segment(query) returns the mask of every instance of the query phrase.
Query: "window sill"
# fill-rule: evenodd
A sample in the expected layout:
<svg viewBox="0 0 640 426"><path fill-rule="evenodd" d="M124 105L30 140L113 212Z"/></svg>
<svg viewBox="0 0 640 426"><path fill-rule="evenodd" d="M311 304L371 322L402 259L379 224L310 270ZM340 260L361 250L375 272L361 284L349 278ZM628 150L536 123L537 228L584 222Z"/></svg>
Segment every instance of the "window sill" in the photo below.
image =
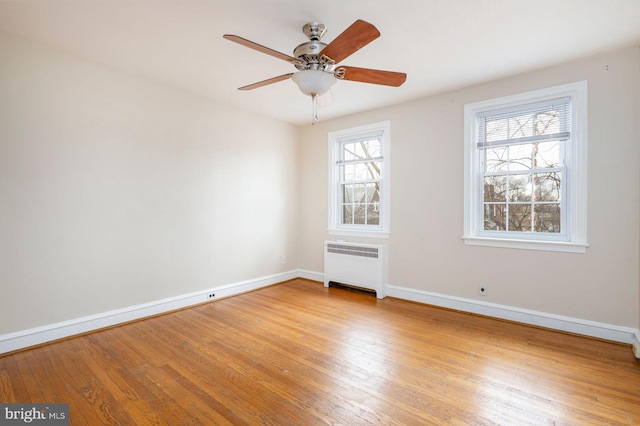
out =
<svg viewBox="0 0 640 426"><path fill-rule="evenodd" d="M329 235L335 236L356 237L373 238L384 239L388 239L390 235L390 232L378 231L370 231L350 229L328 229Z"/></svg>
<svg viewBox="0 0 640 426"><path fill-rule="evenodd" d="M584 243L548 241L526 240L496 238L478 237L472 237L462 236L465 245L520 249L547 251L574 253L586 253L586 249L588 248L588 244Z"/></svg>

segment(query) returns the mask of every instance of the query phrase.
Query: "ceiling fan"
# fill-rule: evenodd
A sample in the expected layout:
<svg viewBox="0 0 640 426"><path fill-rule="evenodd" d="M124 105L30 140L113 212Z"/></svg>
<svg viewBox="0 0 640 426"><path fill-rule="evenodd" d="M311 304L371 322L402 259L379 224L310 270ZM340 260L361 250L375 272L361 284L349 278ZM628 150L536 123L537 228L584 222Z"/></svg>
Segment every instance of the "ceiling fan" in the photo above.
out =
<svg viewBox="0 0 640 426"><path fill-rule="evenodd" d="M380 36L380 32L371 24L362 20L357 20L329 44L320 41L326 31L325 25L317 22L304 24L303 33L308 37L310 41L298 45L291 56L279 52L235 35L225 34L224 38L250 48L288 62L294 65L299 71L286 74L241 87L238 90L251 90L291 78L303 93L312 97L312 124L318 121L317 114L317 97L329 91L330 87L336 83L337 79L398 87L406 81L406 73L378 70L337 65L343 60Z"/></svg>

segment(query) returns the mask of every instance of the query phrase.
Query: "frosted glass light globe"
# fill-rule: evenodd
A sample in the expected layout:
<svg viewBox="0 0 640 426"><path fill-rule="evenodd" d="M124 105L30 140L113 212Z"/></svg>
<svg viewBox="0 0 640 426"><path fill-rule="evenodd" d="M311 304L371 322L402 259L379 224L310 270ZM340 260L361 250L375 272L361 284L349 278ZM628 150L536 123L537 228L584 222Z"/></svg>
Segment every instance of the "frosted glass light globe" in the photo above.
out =
<svg viewBox="0 0 640 426"><path fill-rule="evenodd" d="M318 70L302 70L294 74L291 78L298 86L302 93L311 96L319 96L327 92L330 88L330 87L336 83L336 79L332 73L330 73Z"/></svg>

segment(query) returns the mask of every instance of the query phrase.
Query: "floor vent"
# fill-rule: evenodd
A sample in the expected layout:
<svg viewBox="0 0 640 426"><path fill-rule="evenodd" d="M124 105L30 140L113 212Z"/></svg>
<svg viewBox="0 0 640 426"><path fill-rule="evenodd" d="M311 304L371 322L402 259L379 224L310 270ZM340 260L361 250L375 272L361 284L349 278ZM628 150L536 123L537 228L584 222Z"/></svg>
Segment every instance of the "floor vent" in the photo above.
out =
<svg viewBox="0 0 640 426"><path fill-rule="evenodd" d="M328 284L329 287L339 288L342 289L356 292L360 293L364 293L376 296L376 291L372 289L364 288L352 285L345 284L332 281L331 280Z"/></svg>

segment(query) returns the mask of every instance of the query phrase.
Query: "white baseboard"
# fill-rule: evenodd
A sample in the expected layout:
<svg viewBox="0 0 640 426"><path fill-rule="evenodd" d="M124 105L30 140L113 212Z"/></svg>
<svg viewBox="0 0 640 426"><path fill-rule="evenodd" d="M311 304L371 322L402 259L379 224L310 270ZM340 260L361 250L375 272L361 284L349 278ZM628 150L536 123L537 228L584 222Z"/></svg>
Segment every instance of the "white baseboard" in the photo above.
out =
<svg viewBox="0 0 640 426"><path fill-rule="evenodd" d="M0 354L9 352L84 333L171 311L230 296L250 291L299 277L300 271L294 270L288 272L216 287L205 290L168 298L79 318L48 325L2 335L0 335ZM212 293L216 293L214 298L207 297Z"/></svg>
<svg viewBox="0 0 640 426"><path fill-rule="evenodd" d="M640 331L637 329L548 313L519 308L511 306L490 303L397 286L387 285L387 295L398 298L437 306L521 323L613 341L632 344L639 349L636 358L640 353Z"/></svg>
<svg viewBox="0 0 640 426"><path fill-rule="evenodd" d="M9 352L64 338L195 305L208 301L243 293L296 278L302 278L324 283L324 273L306 270L294 270L288 272L240 282L133 306L26 330L0 335L0 354ZM636 329L524 309L402 287L387 285L387 296L502 319L619 342L632 344L635 357L640 358L640 330ZM215 293L215 299L207 298L210 293Z"/></svg>
<svg viewBox="0 0 640 426"><path fill-rule="evenodd" d="M314 281L323 282L324 282L324 274L319 272L312 271L306 270L299 270L299 278L302 278Z"/></svg>

